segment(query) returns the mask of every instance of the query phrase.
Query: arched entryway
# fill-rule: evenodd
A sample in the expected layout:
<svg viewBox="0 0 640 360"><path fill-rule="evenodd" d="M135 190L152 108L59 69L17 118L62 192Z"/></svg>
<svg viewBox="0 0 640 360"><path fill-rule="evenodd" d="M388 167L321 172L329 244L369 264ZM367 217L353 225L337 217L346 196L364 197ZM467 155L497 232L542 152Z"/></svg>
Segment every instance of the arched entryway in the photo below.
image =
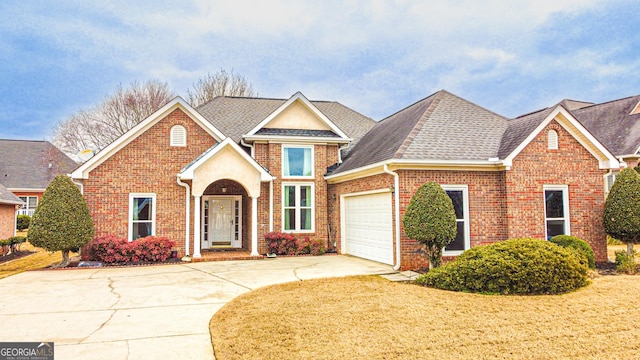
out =
<svg viewBox="0 0 640 360"><path fill-rule="evenodd" d="M223 179L211 183L205 190L201 198L200 222L201 226L200 236L201 250L207 250L250 249L249 235L250 225L251 202L246 190L243 186L234 180Z"/></svg>

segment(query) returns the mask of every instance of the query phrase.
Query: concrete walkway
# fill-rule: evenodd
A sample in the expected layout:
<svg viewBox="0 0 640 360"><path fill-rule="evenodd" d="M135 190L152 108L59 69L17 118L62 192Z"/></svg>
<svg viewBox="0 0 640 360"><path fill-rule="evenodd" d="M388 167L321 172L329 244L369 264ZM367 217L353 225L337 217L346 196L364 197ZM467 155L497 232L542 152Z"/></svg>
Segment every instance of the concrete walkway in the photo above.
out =
<svg viewBox="0 0 640 360"><path fill-rule="evenodd" d="M101 268L26 272L0 280L0 341L55 342L55 359L214 359L208 327L212 315L233 298L257 288L274 284L317 278L356 275L393 273L391 266L347 256L322 256L281 258L253 261L228 261L127 268Z"/></svg>

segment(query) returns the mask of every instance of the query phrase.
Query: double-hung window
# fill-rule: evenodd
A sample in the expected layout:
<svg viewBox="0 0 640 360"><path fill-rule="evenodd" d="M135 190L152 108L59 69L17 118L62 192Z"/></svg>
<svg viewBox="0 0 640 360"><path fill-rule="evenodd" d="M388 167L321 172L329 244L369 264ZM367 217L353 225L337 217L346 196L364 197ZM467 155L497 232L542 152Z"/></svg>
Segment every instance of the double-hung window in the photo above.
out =
<svg viewBox="0 0 640 360"><path fill-rule="evenodd" d="M156 194L151 193L132 193L129 197L129 241L148 236L155 235Z"/></svg>
<svg viewBox="0 0 640 360"><path fill-rule="evenodd" d="M313 169L314 165L313 160L313 146L287 145L283 145L282 156L282 172L283 178L313 178Z"/></svg>
<svg viewBox="0 0 640 360"><path fill-rule="evenodd" d="M23 201L26 203L19 208L18 212L18 215L26 215L33 216L33 214L38 204L38 197L36 196L22 196L18 197Z"/></svg>
<svg viewBox="0 0 640 360"><path fill-rule="evenodd" d="M442 185L443 188L452 201L456 216L457 228L456 238L444 248L444 255L458 255L470 248L469 210L468 197L468 185Z"/></svg>
<svg viewBox="0 0 640 360"><path fill-rule="evenodd" d="M283 187L283 230L293 232L312 232L314 228L314 193L312 184L285 184Z"/></svg>
<svg viewBox="0 0 640 360"><path fill-rule="evenodd" d="M568 191L568 186L564 185L544 185L544 192L545 218L546 239L548 240L557 235L570 235L569 206Z"/></svg>

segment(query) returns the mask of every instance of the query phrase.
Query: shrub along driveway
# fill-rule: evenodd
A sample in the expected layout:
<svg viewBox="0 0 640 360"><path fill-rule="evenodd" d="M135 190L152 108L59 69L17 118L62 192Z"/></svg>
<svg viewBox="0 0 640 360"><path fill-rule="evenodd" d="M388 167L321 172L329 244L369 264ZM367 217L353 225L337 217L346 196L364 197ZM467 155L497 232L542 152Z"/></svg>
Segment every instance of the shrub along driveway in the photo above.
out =
<svg viewBox="0 0 640 360"><path fill-rule="evenodd" d="M56 358L65 359L143 359L157 358L178 359L213 359L209 328L210 317L230 300L251 290L268 285L307 279L364 274L390 273L392 267L356 258L341 256L322 256L318 257L298 257L253 261L231 261L140 267L34 271L26 272L0 280L0 340L5 341L54 341Z"/></svg>

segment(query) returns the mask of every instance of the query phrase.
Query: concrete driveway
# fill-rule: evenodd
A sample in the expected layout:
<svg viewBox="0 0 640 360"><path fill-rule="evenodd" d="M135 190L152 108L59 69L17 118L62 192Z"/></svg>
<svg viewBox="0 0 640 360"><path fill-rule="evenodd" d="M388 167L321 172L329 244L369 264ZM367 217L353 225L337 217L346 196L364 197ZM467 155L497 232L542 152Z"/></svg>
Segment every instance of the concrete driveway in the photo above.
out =
<svg viewBox="0 0 640 360"><path fill-rule="evenodd" d="M296 257L246 261L227 261L141 267L84 269L26 272L0 280L0 341L55 342L55 359L212 359L213 355L208 326L211 316L233 298L257 288L269 285L315 278L370 274L393 273L391 266L347 256L321 256L317 257Z"/></svg>

